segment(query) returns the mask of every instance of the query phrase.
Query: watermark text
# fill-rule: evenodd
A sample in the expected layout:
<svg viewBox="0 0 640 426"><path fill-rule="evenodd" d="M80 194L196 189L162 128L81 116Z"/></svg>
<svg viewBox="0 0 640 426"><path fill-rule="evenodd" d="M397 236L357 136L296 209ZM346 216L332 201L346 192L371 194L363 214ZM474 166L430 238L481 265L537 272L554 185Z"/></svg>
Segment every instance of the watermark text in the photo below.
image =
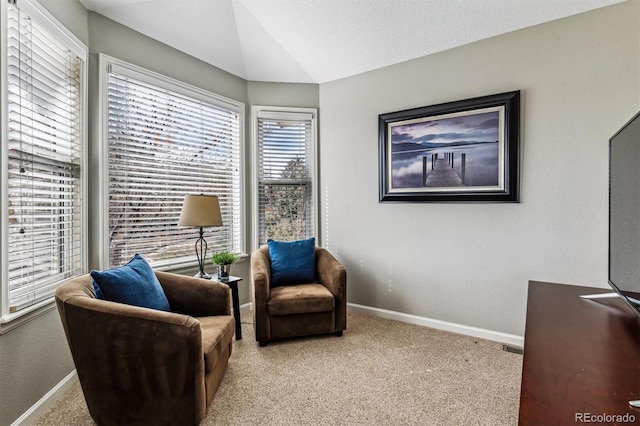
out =
<svg viewBox="0 0 640 426"><path fill-rule="evenodd" d="M628 413L622 414L608 414L604 413L602 414L588 413L575 413L574 421L577 423L634 423L636 420L636 415Z"/></svg>

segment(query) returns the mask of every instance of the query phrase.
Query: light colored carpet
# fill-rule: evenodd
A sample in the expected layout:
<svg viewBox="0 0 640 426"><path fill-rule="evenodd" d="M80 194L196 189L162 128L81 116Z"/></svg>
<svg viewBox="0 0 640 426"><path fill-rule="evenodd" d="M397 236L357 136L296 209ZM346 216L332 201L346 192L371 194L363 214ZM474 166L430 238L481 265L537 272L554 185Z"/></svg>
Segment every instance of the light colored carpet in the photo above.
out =
<svg viewBox="0 0 640 426"><path fill-rule="evenodd" d="M254 340L251 311L243 312L243 340L236 341L226 374L202 424L206 426L219 425L471 425L517 425L522 356L504 351L499 343L361 314L349 313L347 327L343 337L325 336L289 340L270 344L262 349ZM75 386L37 421L36 425L92 425L79 385Z"/></svg>

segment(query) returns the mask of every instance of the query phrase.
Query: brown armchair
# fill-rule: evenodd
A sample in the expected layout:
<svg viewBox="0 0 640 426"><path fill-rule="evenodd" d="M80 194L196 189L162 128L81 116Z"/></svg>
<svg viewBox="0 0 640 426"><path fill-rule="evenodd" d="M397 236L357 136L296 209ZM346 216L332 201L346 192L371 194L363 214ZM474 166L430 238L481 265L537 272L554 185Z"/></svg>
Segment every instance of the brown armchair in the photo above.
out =
<svg viewBox="0 0 640 426"><path fill-rule="evenodd" d="M271 288L271 276L269 251L268 247L262 247L252 254L251 267L254 290L253 306L254 310L254 325L256 341L262 346L273 340L292 337L330 333L341 336L346 327L346 272L343 266L325 249L316 246L315 253L317 283L303 283Z"/></svg>
<svg viewBox="0 0 640 426"><path fill-rule="evenodd" d="M98 425L145 424L153 425L172 424L198 424L202 420L224 374L231 353L234 330L234 320L231 314L229 286L197 278L155 271L173 312L167 312L96 299L90 274L67 281L56 290L57 305L82 389L90 414Z"/></svg>

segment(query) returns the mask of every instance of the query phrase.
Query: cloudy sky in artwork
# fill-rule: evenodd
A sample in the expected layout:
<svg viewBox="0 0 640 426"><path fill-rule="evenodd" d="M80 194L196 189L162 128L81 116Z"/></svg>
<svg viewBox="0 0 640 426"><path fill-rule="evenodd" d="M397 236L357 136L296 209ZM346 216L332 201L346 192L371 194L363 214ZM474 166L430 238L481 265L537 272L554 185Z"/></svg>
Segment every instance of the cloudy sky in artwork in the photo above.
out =
<svg viewBox="0 0 640 426"><path fill-rule="evenodd" d="M461 142L494 142L499 140L499 111L494 111L439 119L427 118L422 122L394 126L391 130L392 144L405 143L435 143L439 144Z"/></svg>

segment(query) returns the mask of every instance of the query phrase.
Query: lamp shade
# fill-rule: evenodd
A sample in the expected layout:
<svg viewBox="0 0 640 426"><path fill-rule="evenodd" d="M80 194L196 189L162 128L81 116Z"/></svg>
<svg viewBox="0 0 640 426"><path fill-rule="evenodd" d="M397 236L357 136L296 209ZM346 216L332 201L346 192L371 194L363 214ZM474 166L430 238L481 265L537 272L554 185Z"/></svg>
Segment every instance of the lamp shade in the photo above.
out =
<svg viewBox="0 0 640 426"><path fill-rule="evenodd" d="M205 195L186 195L183 204L178 223L178 226L193 226L198 227L221 226L223 225L218 197Z"/></svg>

